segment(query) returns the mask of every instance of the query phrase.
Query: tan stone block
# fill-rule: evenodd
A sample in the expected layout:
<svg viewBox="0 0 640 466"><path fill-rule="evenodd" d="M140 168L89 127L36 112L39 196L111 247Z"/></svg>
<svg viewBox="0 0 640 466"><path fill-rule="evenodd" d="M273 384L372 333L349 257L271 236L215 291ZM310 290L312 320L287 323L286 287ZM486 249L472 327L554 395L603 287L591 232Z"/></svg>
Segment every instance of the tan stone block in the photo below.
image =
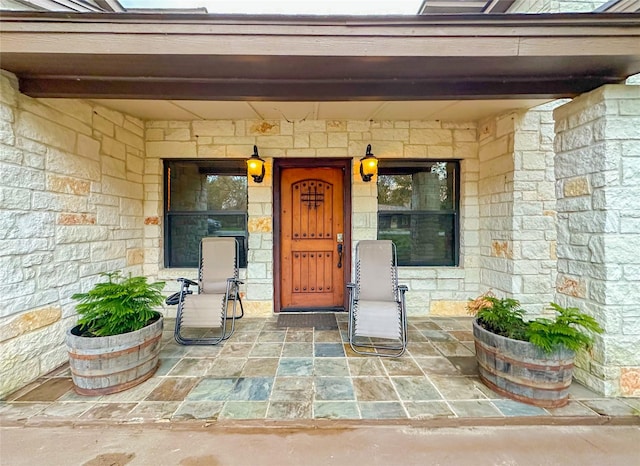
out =
<svg viewBox="0 0 640 466"><path fill-rule="evenodd" d="M60 319L62 314L60 306L51 306L32 310L21 314L8 320L3 321L0 325L0 343L8 340L52 324Z"/></svg>
<svg viewBox="0 0 640 466"><path fill-rule="evenodd" d="M467 302L465 301L431 301L430 305L429 316L467 316L469 315L466 308Z"/></svg>
<svg viewBox="0 0 640 466"><path fill-rule="evenodd" d="M403 156L407 158L422 158L427 157L427 145L418 145L404 144L404 152Z"/></svg>
<svg viewBox="0 0 640 466"><path fill-rule="evenodd" d="M47 176L47 189L51 191L79 195L89 195L91 185L89 181L81 180L74 178L48 173Z"/></svg>
<svg viewBox="0 0 640 466"><path fill-rule="evenodd" d="M91 225L96 224L96 219L95 215L91 214L62 213L64 214L58 214L57 220L57 224L62 225Z"/></svg>
<svg viewBox="0 0 640 466"><path fill-rule="evenodd" d="M136 148L143 151L145 146L143 138L139 136L132 132L120 127L115 127L115 139L128 145Z"/></svg>
<svg viewBox="0 0 640 466"><path fill-rule="evenodd" d="M82 134L78 134L77 143L77 153L82 156L88 157L94 160L99 160L100 154L100 142L92 137L86 136Z"/></svg>
<svg viewBox="0 0 640 466"><path fill-rule="evenodd" d="M258 121L250 124L247 130L247 134L252 135L280 135L280 123L277 121Z"/></svg>
<svg viewBox="0 0 640 466"><path fill-rule="evenodd" d="M371 123L368 121L348 121L347 124L347 131L350 132L368 132L371 128Z"/></svg>
<svg viewBox="0 0 640 466"><path fill-rule="evenodd" d="M560 293L575 297L584 298L586 295L586 284L584 280L577 279L566 276L558 275L557 282L557 291Z"/></svg>
<svg viewBox="0 0 640 466"><path fill-rule="evenodd" d="M122 178L126 176L125 161L111 157L102 157L102 173L106 175Z"/></svg>
<svg viewBox="0 0 640 466"><path fill-rule="evenodd" d="M43 101L34 99L23 99L20 106L22 111L32 113L57 124L65 127L73 131L87 135L91 135L92 131L90 124L84 122L74 117L67 115L59 110L58 106L60 101L57 99L49 99L49 103L56 102L51 106L43 104Z"/></svg>
<svg viewBox="0 0 640 466"><path fill-rule="evenodd" d="M140 175L142 175L144 171L144 160L142 157L131 154L127 154L126 166L128 173L134 173Z"/></svg>
<svg viewBox="0 0 640 466"><path fill-rule="evenodd" d="M293 147L293 136L258 136L256 143L259 148L263 147L268 148L282 148L284 149Z"/></svg>
<svg viewBox="0 0 640 466"><path fill-rule="evenodd" d="M453 139L452 130L436 129L430 129L411 129L409 132L409 144L415 144L440 145L452 145Z"/></svg>
<svg viewBox="0 0 640 466"><path fill-rule="evenodd" d="M17 98L19 94L19 86L18 81L15 75L4 70L0 70L0 101L8 105L15 107L17 104Z"/></svg>
<svg viewBox="0 0 640 466"><path fill-rule="evenodd" d="M640 368L636 367L629 367L631 368L621 367L620 382L621 396L636 397L640 397Z"/></svg>
<svg viewBox="0 0 640 466"><path fill-rule="evenodd" d="M159 141L150 141L146 143L146 152L148 157L169 158L192 157L197 157L196 142Z"/></svg>
<svg viewBox="0 0 640 466"><path fill-rule="evenodd" d="M330 120L326 121L326 128L328 132L343 132L347 131L347 122L342 120Z"/></svg>
<svg viewBox="0 0 640 466"><path fill-rule="evenodd" d="M244 300L244 293L241 293L242 300L245 311L245 315L252 317L264 317L269 316L273 314L273 301L266 301Z"/></svg>
<svg viewBox="0 0 640 466"><path fill-rule="evenodd" d="M171 128L164 131L164 140L169 141L187 141L191 140L191 133L189 128ZM148 137L147 140L151 140Z"/></svg>
<svg viewBox="0 0 640 466"><path fill-rule="evenodd" d="M110 137L113 137L115 133L115 127L114 123L103 117L97 114L93 115L93 129Z"/></svg>
<svg viewBox="0 0 640 466"><path fill-rule="evenodd" d="M146 225L159 225L160 223L160 218L157 216L151 216L145 218L144 223Z"/></svg>
<svg viewBox="0 0 640 466"><path fill-rule="evenodd" d="M195 137L206 136L232 136L236 135L234 122L229 120L197 120L192 122L193 133Z"/></svg>
<svg viewBox="0 0 640 466"><path fill-rule="evenodd" d="M95 181L99 181L101 175L100 164L96 161L69 153L62 152L51 148L47 153L47 169L51 172L59 173L63 175L70 176Z"/></svg>
<svg viewBox="0 0 640 466"><path fill-rule="evenodd" d="M126 158L126 148L125 144L110 137L104 136L101 141L101 152L104 154L123 160Z"/></svg>
<svg viewBox="0 0 640 466"><path fill-rule="evenodd" d="M59 148L69 152L74 152L76 140L76 132L70 129L31 113L25 112L20 112L17 121L15 131L17 135Z"/></svg>
<svg viewBox="0 0 640 466"><path fill-rule="evenodd" d="M272 217L255 217L248 220L248 233L267 233L272 231Z"/></svg>
<svg viewBox="0 0 640 466"><path fill-rule="evenodd" d="M151 129L147 129L146 132L145 139L148 141L160 141L164 139L164 130L162 129L157 128L153 128Z"/></svg>
<svg viewBox="0 0 640 466"><path fill-rule="evenodd" d="M513 258L513 252L512 247L509 241L493 241L491 247L492 250L490 254L494 257L500 257L509 258L509 259Z"/></svg>
<svg viewBox="0 0 640 466"><path fill-rule="evenodd" d="M132 116L126 115L125 117L125 121L123 125L124 129L133 133L140 137L144 137L144 125L142 121Z"/></svg>
<svg viewBox="0 0 640 466"><path fill-rule="evenodd" d="M86 101L75 99L42 98L38 98L38 102L42 103L52 108L57 110L74 119L79 120L87 126L92 126L93 107Z"/></svg>
<svg viewBox="0 0 640 466"><path fill-rule="evenodd" d="M143 264L145 255L144 253L144 249L140 248L133 249L127 249L126 256L127 266L138 265Z"/></svg>
<svg viewBox="0 0 640 466"><path fill-rule="evenodd" d="M452 158L454 155L454 151L453 147L449 146L427 146L428 156L431 158Z"/></svg>
<svg viewBox="0 0 640 466"><path fill-rule="evenodd" d="M101 106L95 106L94 109L95 114L100 116L108 120L118 126L123 126L124 122L124 115L118 111L114 110Z"/></svg>
<svg viewBox="0 0 640 466"><path fill-rule="evenodd" d="M197 149L197 153L198 157L222 157L226 156L226 145L198 145Z"/></svg>
<svg viewBox="0 0 640 466"><path fill-rule="evenodd" d="M348 152L347 148L341 147L331 147L329 148L321 148L317 149L316 154L317 157L348 157Z"/></svg>
<svg viewBox="0 0 640 466"><path fill-rule="evenodd" d="M565 197L576 197L585 195L589 195L591 191L589 182L586 177L572 178L574 179L565 180L563 188L563 192Z"/></svg>

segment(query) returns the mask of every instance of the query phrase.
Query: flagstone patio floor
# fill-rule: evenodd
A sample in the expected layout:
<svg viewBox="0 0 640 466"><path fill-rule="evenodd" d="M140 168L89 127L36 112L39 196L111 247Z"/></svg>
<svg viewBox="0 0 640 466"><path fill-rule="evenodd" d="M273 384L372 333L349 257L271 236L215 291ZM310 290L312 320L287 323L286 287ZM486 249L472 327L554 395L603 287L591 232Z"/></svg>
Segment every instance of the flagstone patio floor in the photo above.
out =
<svg viewBox="0 0 640 466"><path fill-rule="evenodd" d="M498 422L536 417L542 422L585 422L602 423L613 418L621 418L640 423L640 398L603 398L576 382L572 384L569 404L562 408L544 409L506 399L480 383L475 358L470 318L409 318L409 343L407 352L400 358L363 357L352 352L346 340L347 314L337 314L339 330L315 330L311 328L278 328L276 317L256 318L246 317L238 321L236 332L229 341L217 346L181 346L173 340L173 321L166 318L159 368L153 377L137 387L111 395L88 397L74 393L68 366L64 366L0 401L0 420L1 424L49 421L88 422L98 420L123 423L199 420L406 420L447 419L483 423L488 420Z"/></svg>

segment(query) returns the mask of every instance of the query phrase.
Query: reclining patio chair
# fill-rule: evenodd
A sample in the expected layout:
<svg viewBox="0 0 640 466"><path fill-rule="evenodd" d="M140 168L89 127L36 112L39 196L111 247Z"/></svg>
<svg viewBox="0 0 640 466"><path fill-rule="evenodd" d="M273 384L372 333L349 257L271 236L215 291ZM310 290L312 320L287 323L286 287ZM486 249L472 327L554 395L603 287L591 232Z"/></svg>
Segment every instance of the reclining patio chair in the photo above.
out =
<svg viewBox="0 0 640 466"><path fill-rule="evenodd" d="M237 265L238 255L238 244L235 238L229 237L206 237L201 240L200 249L198 283L181 277L177 280L182 283L179 297L174 335L178 343L188 345L198 345L217 344L231 336L235 329L235 320L241 318L244 312L239 290L238 270ZM213 329L215 336L187 337L182 332L184 328ZM189 289L190 286L198 286L198 292ZM241 312L237 315L237 306L238 302Z"/></svg>
<svg viewBox="0 0 640 466"><path fill-rule="evenodd" d="M395 245L390 240L365 240L358 243L356 247L356 263L355 282L347 285L349 296L349 323L348 330L350 347L358 354L394 357L399 357L405 352L407 344L407 323L405 299L406 286L398 284L396 254Z"/></svg>

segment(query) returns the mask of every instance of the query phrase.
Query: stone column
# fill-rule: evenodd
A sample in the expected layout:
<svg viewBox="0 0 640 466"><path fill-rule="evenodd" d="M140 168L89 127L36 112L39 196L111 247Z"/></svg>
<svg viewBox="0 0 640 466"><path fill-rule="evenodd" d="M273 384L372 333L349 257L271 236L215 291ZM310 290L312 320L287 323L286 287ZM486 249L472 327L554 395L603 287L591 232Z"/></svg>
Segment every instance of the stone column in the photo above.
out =
<svg viewBox="0 0 640 466"><path fill-rule="evenodd" d="M558 268L556 300L560 305L577 307L595 317L606 331L597 338L591 355L581 354L577 360L576 378L591 388L608 396L640 396L640 86L607 85L579 97L555 110L556 130L555 145L556 149L555 166L558 221Z"/></svg>

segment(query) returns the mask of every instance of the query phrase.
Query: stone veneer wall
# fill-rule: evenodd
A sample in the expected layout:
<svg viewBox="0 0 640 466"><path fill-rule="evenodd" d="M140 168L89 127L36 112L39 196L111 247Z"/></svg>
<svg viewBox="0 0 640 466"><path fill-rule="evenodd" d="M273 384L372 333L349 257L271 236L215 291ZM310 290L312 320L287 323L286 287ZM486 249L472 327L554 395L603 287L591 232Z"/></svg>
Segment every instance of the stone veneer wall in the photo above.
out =
<svg viewBox="0 0 640 466"><path fill-rule="evenodd" d="M555 200L553 162L553 120L549 104L524 112L512 112L480 122L478 130L479 146L480 258L481 283L483 290L491 289L501 296L517 297L528 311L539 314L552 299L556 265L555 248L556 231L555 226Z"/></svg>
<svg viewBox="0 0 640 466"><path fill-rule="evenodd" d="M144 126L140 120L78 100L33 99L19 93L17 80L11 73L1 72L0 82L0 292L2 299L0 310L0 397L20 387L66 362L65 331L75 324L75 306L70 297L73 293L88 289L99 277L100 272L122 269L138 274L142 273L143 253L143 218Z"/></svg>
<svg viewBox="0 0 640 466"><path fill-rule="evenodd" d="M555 110L556 128L556 157L555 164L558 217L558 270L556 299L560 304L578 307L594 316L605 329L605 333L597 338L591 357L583 352L577 362L576 377L590 387L608 396L640 396L640 254L640 127L640 86L608 85L581 96Z"/></svg>
<svg viewBox="0 0 640 466"><path fill-rule="evenodd" d="M462 248L461 267L423 267L401 268L400 278L412 291L407 295L409 312L413 314L464 312L466 300L477 293L479 280L478 259L477 145L475 123L450 123L434 121L304 121L290 122L286 120L252 121L197 121L148 121L146 127L145 218L153 220L145 228L145 242L148 246L145 256L145 273L169 280L195 271L162 268L161 248L156 247L161 242L162 194L162 158L204 158L231 157L245 159L252 153L252 145L257 145L261 155L267 162L267 173L262 184L249 183L249 238L248 269L241 274L246 281L243 291L248 314L273 312L273 296L272 165L274 157L337 157L353 159L352 196L352 241L375 238L377 233L376 183L364 183L358 174L359 160L363 155L367 144L372 144L374 154L380 158L403 158L462 159Z"/></svg>
<svg viewBox="0 0 640 466"><path fill-rule="evenodd" d="M566 13L591 12L606 2L606 0L520 0L516 0L507 13Z"/></svg>

